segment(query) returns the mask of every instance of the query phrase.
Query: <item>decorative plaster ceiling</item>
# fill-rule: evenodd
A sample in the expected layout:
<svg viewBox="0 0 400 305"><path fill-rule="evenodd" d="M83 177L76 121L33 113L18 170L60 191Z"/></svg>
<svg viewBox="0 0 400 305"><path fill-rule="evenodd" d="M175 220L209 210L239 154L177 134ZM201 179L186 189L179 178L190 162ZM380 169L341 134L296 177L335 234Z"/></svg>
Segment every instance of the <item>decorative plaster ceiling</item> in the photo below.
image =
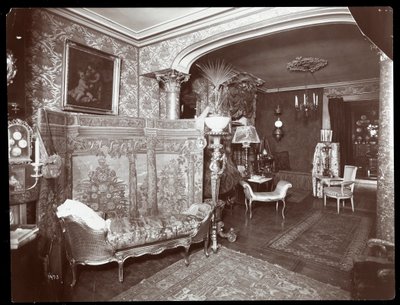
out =
<svg viewBox="0 0 400 305"><path fill-rule="evenodd" d="M365 37L361 33L356 25L348 24L329 24L292 30L262 37L231 45L212 52L199 59L197 63L223 58L227 62L233 65L240 71L249 72L265 81L263 89L276 89L284 90L315 86L320 87L327 84L349 82L379 78L379 59L376 49L372 48L373 44ZM287 64L299 56L306 57L314 57L326 59L328 63L324 68L313 73L287 70Z"/></svg>
<svg viewBox="0 0 400 305"><path fill-rule="evenodd" d="M103 8L66 8L65 10L95 22L101 25L115 30L137 42L138 46L148 43L152 43L156 40L164 39L168 38L168 34L179 34L179 31L190 28L194 25L202 24L203 21L210 22L214 18L218 18L232 11L238 10L237 8L227 7L159 7L147 8L139 7L129 8L131 7L117 8L105 7Z"/></svg>
<svg viewBox="0 0 400 305"><path fill-rule="evenodd" d="M373 43L366 37L362 33L356 24L337 24L333 22L325 25L309 26L267 35L222 47L215 51L209 53L198 60L200 62L210 59L223 59L237 68L237 70L250 73L259 78L263 79L265 83L262 89L269 91L302 88L306 85L314 84L319 85L375 79L379 79L379 59ZM67 8L63 10L73 15L78 15L95 24L119 32L123 37L131 40L139 47L188 32L217 22L221 22L238 14L248 14L264 8L210 7L112 8ZM316 57L328 60L328 65L323 69L314 73L291 72L286 67L287 63L300 56L305 57ZM196 73L192 68L190 73Z"/></svg>

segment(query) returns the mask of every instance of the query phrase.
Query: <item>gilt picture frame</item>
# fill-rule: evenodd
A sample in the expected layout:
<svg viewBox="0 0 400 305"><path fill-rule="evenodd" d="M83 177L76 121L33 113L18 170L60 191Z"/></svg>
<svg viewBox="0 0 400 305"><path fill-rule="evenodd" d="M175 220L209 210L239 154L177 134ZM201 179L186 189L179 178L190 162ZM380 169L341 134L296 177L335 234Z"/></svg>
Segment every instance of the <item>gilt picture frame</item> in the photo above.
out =
<svg viewBox="0 0 400 305"><path fill-rule="evenodd" d="M62 97L62 109L66 111L82 112L89 113L118 115L120 71L120 58L116 56L84 45L67 39L65 42L63 64Z"/></svg>

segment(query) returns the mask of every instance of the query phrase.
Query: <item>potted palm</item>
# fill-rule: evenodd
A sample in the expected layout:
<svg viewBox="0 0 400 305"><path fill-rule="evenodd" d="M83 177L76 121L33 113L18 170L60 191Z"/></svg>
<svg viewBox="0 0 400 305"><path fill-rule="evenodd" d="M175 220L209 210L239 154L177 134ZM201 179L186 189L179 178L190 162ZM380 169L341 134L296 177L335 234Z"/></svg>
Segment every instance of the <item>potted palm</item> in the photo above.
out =
<svg viewBox="0 0 400 305"><path fill-rule="evenodd" d="M227 64L223 61L218 60L214 62L208 62L205 64L197 65L201 71L203 76L211 85L211 102L209 103L211 115L205 118L205 124L214 132L221 132L228 124L230 120L230 116L224 108L224 105L227 93L227 87L228 81L232 79L236 74L236 73L231 65Z"/></svg>

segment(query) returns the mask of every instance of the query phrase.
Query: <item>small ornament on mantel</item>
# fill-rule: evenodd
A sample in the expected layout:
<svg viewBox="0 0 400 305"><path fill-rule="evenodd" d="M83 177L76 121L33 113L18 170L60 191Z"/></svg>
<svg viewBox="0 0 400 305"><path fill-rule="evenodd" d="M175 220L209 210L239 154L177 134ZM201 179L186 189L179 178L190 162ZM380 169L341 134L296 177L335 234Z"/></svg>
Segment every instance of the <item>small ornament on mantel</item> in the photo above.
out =
<svg viewBox="0 0 400 305"><path fill-rule="evenodd" d="M332 130L325 129L321 129L320 134L320 138L321 142L332 142L332 134L333 134Z"/></svg>

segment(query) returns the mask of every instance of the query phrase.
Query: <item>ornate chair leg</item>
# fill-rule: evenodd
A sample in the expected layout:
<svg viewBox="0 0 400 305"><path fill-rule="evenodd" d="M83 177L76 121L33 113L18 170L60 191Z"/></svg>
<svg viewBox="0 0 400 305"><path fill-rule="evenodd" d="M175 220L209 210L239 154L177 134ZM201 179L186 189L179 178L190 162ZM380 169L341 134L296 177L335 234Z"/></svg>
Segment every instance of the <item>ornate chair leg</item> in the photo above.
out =
<svg viewBox="0 0 400 305"><path fill-rule="evenodd" d="M284 212L286 204L285 203L285 199L282 199L283 204L282 213L282 218L285 219Z"/></svg>
<svg viewBox="0 0 400 305"><path fill-rule="evenodd" d="M249 203L250 215L250 219L252 219L252 201L251 199Z"/></svg>
<svg viewBox="0 0 400 305"><path fill-rule="evenodd" d="M246 206L245 214L246 216L248 209L248 200L249 199L245 198L245 208Z"/></svg>
<svg viewBox="0 0 400 305"><path fill-rule="evenodd" d="M277 201L276 204L276 211L278 211L278 202L280 201Z"/></svg>
<svg viewBox="0 0 400 305"><path fill-rule="evenodd" d="M74 287L76 283L77 279L77 264L74 262L70 262L71 269L72 273L72 283L71 281L70 287Z"/></svg>
<svg viewBox="0 0 400 305"><path fill-rule="evenodd" d="M324 193L324 206L326 206L326 195Z"/></svg>
<svg viewBox="0 0 400 305"><path fill-rule="evenodd" d="M119 282L121 282L122 284L123 280L123 276L124 278L123 271L123 262L124 264L123 260L119 260L118 263L118 272Z"/></svg>
<svg viewBox="0 0 400 305"><path fill-rule="evenodd" d="M351 202L352 212L354 212L354 201L353 197L350 198Z"/></svg>
<svg viewBox="0 0 400 305"><path fill-rule="evenodd" d="M340 200L341 199L337 198L337 212L339 215L340 205Z"/></svg>
<svg viewBox="0 0 400 305"><path fill-rule="evenodd" d="M204 240L204 253L206 257L209 257L208 247L209 245L209 234L208 232Z"/></svg>
<svg viewBox="0 0 400 305"><path fill-rule="evenodd" d="M186 246L185 247L185 253L184 257L185 265L188 266L189 264L189 251L190 245Z"/></svg>

